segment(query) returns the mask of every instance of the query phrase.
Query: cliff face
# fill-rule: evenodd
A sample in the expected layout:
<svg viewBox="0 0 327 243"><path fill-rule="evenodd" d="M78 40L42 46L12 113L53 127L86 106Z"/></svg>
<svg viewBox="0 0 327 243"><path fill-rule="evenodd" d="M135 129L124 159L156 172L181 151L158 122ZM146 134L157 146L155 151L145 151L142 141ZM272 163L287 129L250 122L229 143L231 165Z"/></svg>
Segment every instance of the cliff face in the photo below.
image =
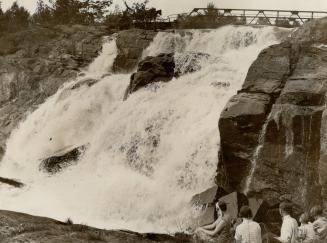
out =
<svg viewBox="0 0 327 243"><path fill-rule="evenodd" d="M325 30L327 26L327 19L312 21L292 34L286 42L272 46L262 51L249 70L242 89L228 103L219 120L219 128L221 136L221 146L217 182L230 190L241 190L268 200L272 203L277 203L283 198L287 198L306 209L315 204L323 203L327 206L327 128L326 121L327 117L326 104L327 78L327 34Z"/></svg>
<svg viewBox="0 0 327 243"><path fill-rule="evenodd" d="M6 35L0 37L0 145L0 160L5 148L6 140L19 121L24 118L26 112L31 111L48 97L55 93L60 86L65 82L76 76L79 70L84 67L94 59L102 49L102 37L107 34L104 29L100 27L72 26L58 26L53 28L37 28L29 29L25 31Z"/></svg>

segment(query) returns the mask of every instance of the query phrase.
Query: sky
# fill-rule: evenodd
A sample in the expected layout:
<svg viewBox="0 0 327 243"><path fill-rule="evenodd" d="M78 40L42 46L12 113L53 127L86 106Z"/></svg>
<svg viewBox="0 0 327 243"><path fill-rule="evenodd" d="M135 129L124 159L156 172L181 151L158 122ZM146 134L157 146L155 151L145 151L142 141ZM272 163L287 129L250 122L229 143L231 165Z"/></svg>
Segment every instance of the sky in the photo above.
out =
<svg viewBox="0 0 327 243"><path fill-rule="evenodd" d="M302 10L323 11L327 11L327 0L149 0L149 5L163 10L163 15L166 16L172 14L180 13L189 12L194 8L199 7L205 7L209 2L213 2L217 7L224 8L236 8L259 9L272 9L295 10ZM32 12L33 12L36 6L37 0L18 0L18 4L22 5ZM5 11L15 0L0 0L2 3L2 7ZM114 4L118 4L122 5L122 0L113 0ZM131 3L135 0L127 0L128 3Z"/></svg>

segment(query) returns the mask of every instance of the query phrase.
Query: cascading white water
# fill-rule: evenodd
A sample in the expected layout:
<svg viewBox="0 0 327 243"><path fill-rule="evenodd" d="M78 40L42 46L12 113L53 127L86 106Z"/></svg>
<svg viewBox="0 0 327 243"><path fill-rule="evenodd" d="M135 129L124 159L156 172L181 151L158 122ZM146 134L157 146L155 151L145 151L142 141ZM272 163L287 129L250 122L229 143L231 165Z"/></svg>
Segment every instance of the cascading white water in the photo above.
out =
<svg viewBox="0 0 327 243"><path fill-rule="evenodd" d="M0 168L0 176L15 178L25 183L26 187L22 189L14 189L4 186L0 188L0 208L51 217L63 220L69 217L75 222L80 222L99 227L112 228L126 228L137 231L170 232L184 229L189 226L194 215L189 202L192 195L206 189L212 185L217 165L217 152L219 148L219 137L217 125L220 113L229 99L241 86L250 65L262 49L272 44L278 43L285 30L269 27L260 28L227 26L216 30L198 30L176 33L159 33L148 49L144 51L144 56L167 52L175 52L176 56L186 55L190 52L204 53L211 55L200 62L202 69L193 73L184 75L167 83L158 83L139 90L123 102L122 98L129 81L130 75L122 74L105 75L112 65L116 52L115 41L106 43L102 53L85 72L85 76L66 84L35 111L27 117L12 134L7 144L7 150ZM40 160L64 148L78 146L88 143L88 148L77 164L72 166L57 174L51 176L39 170ZM91 78L96 78L100 80L90 87L82 83Z"/></svg>

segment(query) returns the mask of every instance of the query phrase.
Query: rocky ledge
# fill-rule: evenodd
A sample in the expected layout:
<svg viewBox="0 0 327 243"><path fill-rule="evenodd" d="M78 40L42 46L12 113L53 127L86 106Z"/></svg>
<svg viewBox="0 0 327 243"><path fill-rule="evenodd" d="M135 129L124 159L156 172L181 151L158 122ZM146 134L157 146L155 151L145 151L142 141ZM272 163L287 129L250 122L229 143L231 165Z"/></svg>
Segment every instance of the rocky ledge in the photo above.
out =
<svg viewBox="0 0 327 243"><path fill-rule="evenodd" d="M104 230L91 227L86 225L74 224L69 218L66 223L47 218L34 216L10 211L0 211L0 242L5 243L36 242L59 243L68 243L72 242L79 243L87 243L92 242L96 243L100 242L117 243L152 243L156 242L169 243L187 243L191 241L188 235L179 235L173 236L161 234L142 234L129 231L119 230Z"/></svg>
<svg viewBox="0 0 327 243"><path fill-rule="evenodd" d="M32 111L48 97L54 94L61 85L77 75L80 70L88 64L98 55L102 48L102 37L108 34L103 27L77 26L57 26L52 28L36 27L31 28L24 31L4 35L0 37L0 145L0 161L5 149L6 140L11 132L24 117L27 111Z"/></svg>
<svg viewBox="0 0 327 243"><path fill-rule="evenodd" d="M288 40L280 44L272 46L262 51L249 70L242 89L228 103L219 120L219 128L221 136L221 143L217 183L228 191L244 191L249 195L264 199L273 204L277 204L285 198L292 201L303 210L309 209L315 204L322 204L327 206L327 124L326 96L327 86L327 18L311 21L293 33Z"/></svg>

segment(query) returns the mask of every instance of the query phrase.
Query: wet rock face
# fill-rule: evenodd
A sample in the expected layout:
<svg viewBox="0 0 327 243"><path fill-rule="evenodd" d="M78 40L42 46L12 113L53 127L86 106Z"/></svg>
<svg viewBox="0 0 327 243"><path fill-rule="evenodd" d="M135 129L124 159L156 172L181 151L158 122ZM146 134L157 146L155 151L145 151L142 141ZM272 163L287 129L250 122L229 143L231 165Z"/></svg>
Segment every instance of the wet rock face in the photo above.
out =
<svg viewBox="0 0 327 243"><path fill-rule="evenodd" d="M105 28L97 27L77 26L58 26L51 28L36 27L20 32L8 34L0 37L0 141L0 160L5 150L5 144L8 137L11 132L24 117L27 111L32 111L48 97L54 94L62 84L76 76L80 69L90 63L98 54L102 48L102 38L106 33Z"/></svg>
<svg viewBox="0 0 327 243"><path fill-rule="evenodd" d="M325 96L327 89L327 48L323 45L327 44L327 34L323 31L327 26L327 21L324 19L307 24L294 34L292 38L286 42L263 50L251 67L242 88L237 95L230 100L222 114L219 123L221 138L220 159L217 180L219 184L230 190L245 190L250 195L254 195L265 199L271 203L277 203L285 196L303 209L307 209L316 204L323 203L327 206L327 157L326 100Z"/></svg>
<svg viewBox="0 0 327 243"><path fill-rule="evenodd" d="M270 111L272 104L284 85L285 77L290 71L289 57L290 53L290 45L285 45L276 45L264 50L250 68L244 84L242 90L229 101L221 115L219 122L219 127L221 139L220 167L219 172L224 171L225 179L221 175L216 178L224 185L234 190L243 191L247 178L251 170L253 158L257 147L261 129Z"/></svg>
<svg viewBox="0 0 327 243"><path fill-rule="evenodd" d="M42 160L40 166L40 170L53 174L59 172L65 168L72 165L76 164L77 161L84 152L86 150L86 146L84 145L82 146L62 151L59 152L49 157Z"/></svg>
<svg viewBox="0 0 327 243"><path fill-rule="evenodd" d="M128 96L128 95L149 84L152 83L161 81L165 82L169 81L174 77L175 71L175 67L174 54L173 53L169 54L161 54L155 57L148 56L144 60L139 63L138 68L136 73L132 74L131 78L130 83L125 93L125 100Z"/></svg>
<svg viewBox="0 0 327 243"><path fill-rule="evenodd" d="M118 54L115 60L113 65L113 69L115 72L126 73L133 71L136 67L142 56L143 51L148 47L153 40L157 33L157 32L153 31L149 31L138 29L130 29L132 30L127 30L119 32L116 41L117 46L118 50Z"/></svg>

